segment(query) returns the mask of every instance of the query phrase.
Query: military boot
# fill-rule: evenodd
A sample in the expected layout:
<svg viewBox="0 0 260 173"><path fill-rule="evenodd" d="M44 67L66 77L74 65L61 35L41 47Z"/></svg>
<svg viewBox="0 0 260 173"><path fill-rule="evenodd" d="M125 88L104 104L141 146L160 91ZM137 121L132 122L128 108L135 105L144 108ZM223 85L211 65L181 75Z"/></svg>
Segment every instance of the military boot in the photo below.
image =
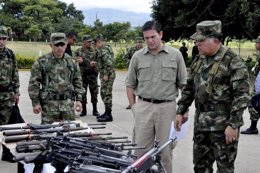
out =
<svg viewBox="0 0 260 173"><path fill-rule="evenodd" d="M109 122L113 121L113 118L111 113L111 109L109 107L108 110L107 108L105 112L102 116L98 116L97 119L98 122Z"/></svg>
<svg viewBox="0 0 260 173"><path fill-rule="evenodd" d="M93 116L100 116L100 114L97 109L97 103L93 103Z"/></svg>
<svg viewBox="0 0 260 173"><path fill-rule="evenodd" d="M82 103L82 111L80 115L82 117L87 115L86 103Z"/></svg>
<svg viewBox="0 0 260 173"><path fill-rule="evenodd" d="M257 123L257 121L251 121L251 126L247 129L243 131L241 131L241 134L258 134Z"/></svg>

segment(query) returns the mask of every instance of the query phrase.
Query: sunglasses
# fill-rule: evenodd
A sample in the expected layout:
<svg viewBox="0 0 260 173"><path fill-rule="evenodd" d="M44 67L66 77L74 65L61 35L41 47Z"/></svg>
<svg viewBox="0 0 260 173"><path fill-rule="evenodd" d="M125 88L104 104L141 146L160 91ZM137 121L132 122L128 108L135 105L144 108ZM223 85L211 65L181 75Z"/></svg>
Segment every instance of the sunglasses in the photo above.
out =
<svg viewBox="0 0 260 173"><path fill-rule="evenodd" d="M7 40L7 37L1 37L0 40Z"/></svg>
<svg viewBox="0 0 260 173"><path fill-rule="evenodd" d="M53 46L57 47L61 46L62 47L66 44L62 42L61 42L56 44Z"/></svg>

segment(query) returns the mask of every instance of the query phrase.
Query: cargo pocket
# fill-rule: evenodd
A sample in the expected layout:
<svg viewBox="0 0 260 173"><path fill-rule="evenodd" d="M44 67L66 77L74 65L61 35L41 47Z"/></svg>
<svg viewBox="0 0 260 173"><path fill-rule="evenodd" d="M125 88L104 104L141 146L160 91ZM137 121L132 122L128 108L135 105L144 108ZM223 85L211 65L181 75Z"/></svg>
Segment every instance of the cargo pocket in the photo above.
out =
<svg viewBox="0 0 260 173"><path fill-rule="evenodd" d="M139 81L146 81L150 80L151 76L151 64L149 63L141 63L138 67L138 75L137 77Z"/></svg>
<svg viewBox="0 0 260 173"><path fill-rule="evenodd" d="M177 70L177 63L176 65L175 61L171 60L173 61L170 61L162 62L162 80L170 81L175 80L176 80Z"/></svg>

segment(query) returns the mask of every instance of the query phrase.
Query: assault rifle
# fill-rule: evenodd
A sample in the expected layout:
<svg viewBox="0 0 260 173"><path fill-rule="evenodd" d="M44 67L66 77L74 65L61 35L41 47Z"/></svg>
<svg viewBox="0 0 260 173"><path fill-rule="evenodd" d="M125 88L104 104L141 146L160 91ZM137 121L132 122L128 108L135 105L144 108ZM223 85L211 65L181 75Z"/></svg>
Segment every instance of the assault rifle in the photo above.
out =
<svg viewBox="0 0 260 173"><path fill-rule="evenodd" d="M177 138L173 138L175 139L171 139L161 146L160 147L156 141L155 147L150 150L132 164L125 169L122 173L146 173L147 171L152 172L151 169L155 164L158 168L158 172L160 173L164 172L167 173L162 164L161 163L159 155L163 149L174 142Z"/></svg>

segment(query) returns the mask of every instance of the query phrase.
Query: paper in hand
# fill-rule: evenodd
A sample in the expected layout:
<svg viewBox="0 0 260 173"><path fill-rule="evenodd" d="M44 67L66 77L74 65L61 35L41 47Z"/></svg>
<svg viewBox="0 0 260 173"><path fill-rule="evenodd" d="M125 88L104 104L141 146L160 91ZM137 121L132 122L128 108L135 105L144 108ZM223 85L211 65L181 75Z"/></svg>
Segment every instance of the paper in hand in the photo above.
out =
<svg viewBox="0 0 260 173"><path fill-rule="evenodd" d="M187 135L189 127L189 118L183 125L182 123L181 130L182 131L176 131L176 129L174 127L174 122L172 122L170 129L169 139L174 139L176 136L177 140L178 141L185 138Z"/></svg>

